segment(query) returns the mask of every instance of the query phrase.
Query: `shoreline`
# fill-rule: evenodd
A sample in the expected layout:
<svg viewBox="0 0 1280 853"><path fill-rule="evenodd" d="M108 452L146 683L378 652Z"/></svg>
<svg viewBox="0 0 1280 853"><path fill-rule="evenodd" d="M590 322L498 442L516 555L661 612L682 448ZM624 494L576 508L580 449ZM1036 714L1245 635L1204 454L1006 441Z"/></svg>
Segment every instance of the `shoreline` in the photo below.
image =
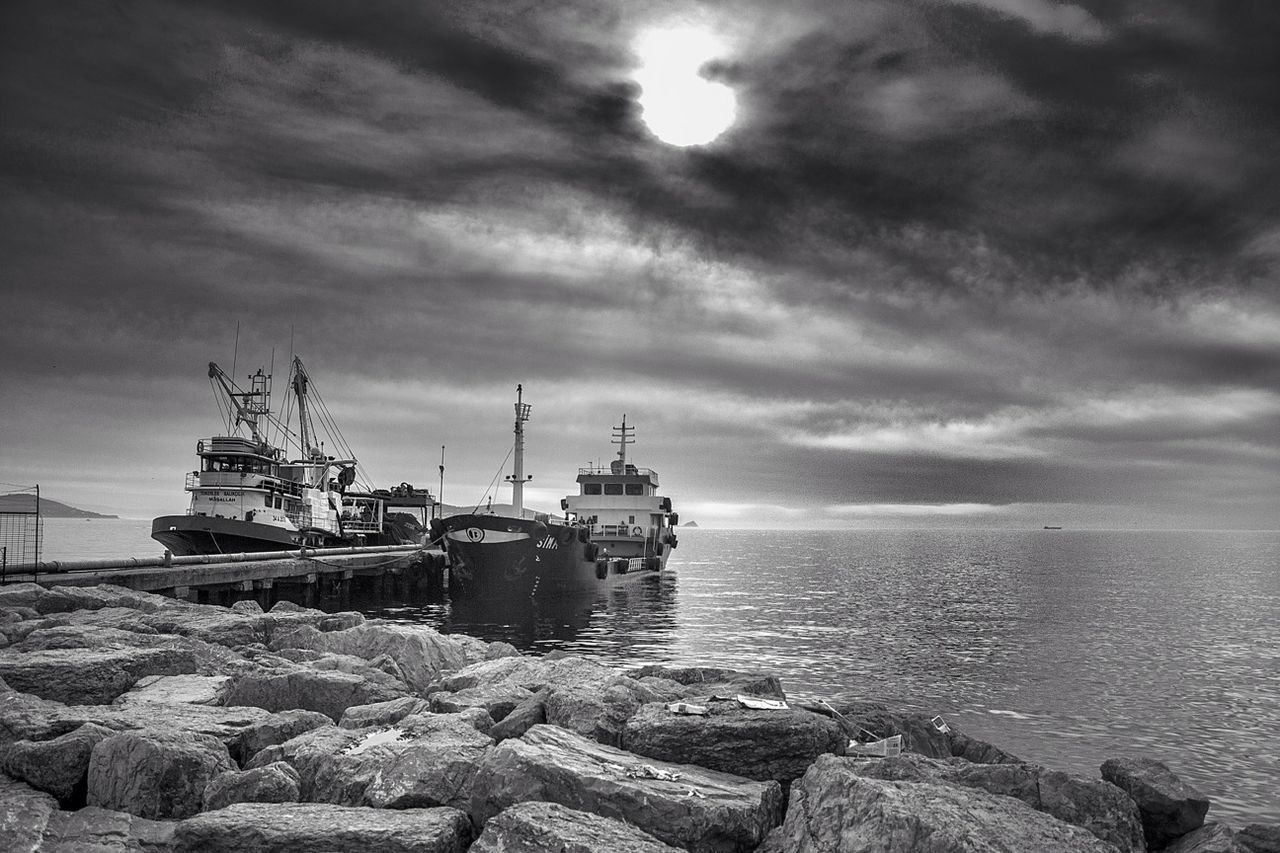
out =
<svg viewBox="0 0 1280 853"><path fill-rule="evenodd" d="M1209 800L1148 756L1107 761L1099 778L1076 777L1026 762L939 719L870 702L842 702L836 708L789 702L777 676L713 666L616 668L572 655L525 656L510 645L280 602L267 612L250 600L227 607L195 604L110 586L50 589L23 583L0 588L0 832L15 833L4 849L72 849L124 833L133 849L281 849L331 820L330 831L354 832L351 850L375 838L400 837L389 849L500 850L500 837L524 826L553 827L560 841L605 827L622 849L759 850L771 853L816 849L856 825L872 849L891 849L902 826L928 826L1015 849L1263 851L1250 843L1280 843L1280 825L1214 823ZM901 739L901 756L861 758L857 741ZM294 840L245 841L246 824L266 821ZM435 833L428 845L402 824L407 810ZM779 708L755 708L758 699L774 699Z"/></svg>

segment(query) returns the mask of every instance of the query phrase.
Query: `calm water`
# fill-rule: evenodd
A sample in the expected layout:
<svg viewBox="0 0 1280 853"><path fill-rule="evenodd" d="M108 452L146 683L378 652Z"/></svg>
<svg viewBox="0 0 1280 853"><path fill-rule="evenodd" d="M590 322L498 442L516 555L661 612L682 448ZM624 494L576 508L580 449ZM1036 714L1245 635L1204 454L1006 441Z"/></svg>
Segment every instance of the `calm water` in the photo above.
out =
<svg viewBox="0 0 1280 853"><path fill-rule="evenodd" d="M507 641L532 652L562 649L625 665L649 662L713 663L777 673L792 696L872 699L942 714L965 730L1036 762L1093 777L1104 758L1124 754L1156 756L1214 799L1211 816L1237 824L1280 817L1280 532L950 531L744 532L686 530L663 580L591 599L498 613L460 604L353 600L350 604L374 615ZM147 539L148 522L48 521L44 543L49 559L158 553Z"/></svg>

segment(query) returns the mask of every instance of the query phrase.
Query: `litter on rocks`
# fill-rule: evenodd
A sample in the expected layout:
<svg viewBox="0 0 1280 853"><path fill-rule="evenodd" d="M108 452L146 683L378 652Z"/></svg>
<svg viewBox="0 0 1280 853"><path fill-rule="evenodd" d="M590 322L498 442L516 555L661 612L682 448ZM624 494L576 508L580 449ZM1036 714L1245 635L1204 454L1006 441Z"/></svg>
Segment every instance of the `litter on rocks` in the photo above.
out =
<svg viewBox="0 0 1280 853"><path fill-rule="evenodd" d="M896 735L867 743L863 743L856 741L850 741L848 748L848 754L869 757L896 757L901 754L902 746L902 735Z"/></svg>
<svg viewBox="0 0 1280 853"><path fill-rule="evenodd" d="M745 708L759 710L785 710L789 708L788 704L783 700L769 699L741 694L737 694L735 698L740 705Z"/></svg>
<svg viewBox="0 0 1280 853"><path fill-rule="evenodd" d="M931 722L937 731L944 734L952 732L949 726L941 715L938 715L932 718Z"/></svg>
<svg viewBox="0 0 1280 853"><path fill-rule="evenodd" d="M708 715L708 707L685 702L676 701L667 703L665 707L667 711L681 715Z"/></svg>
<svg viewBox="0 0 1280 853"><path fill-rule="evenodd" d="M625 770L625 775L631 778L653 779L663 781L677 781L683 777L681 773L662 770L646 764L637 766L630 767Z"/></svg>

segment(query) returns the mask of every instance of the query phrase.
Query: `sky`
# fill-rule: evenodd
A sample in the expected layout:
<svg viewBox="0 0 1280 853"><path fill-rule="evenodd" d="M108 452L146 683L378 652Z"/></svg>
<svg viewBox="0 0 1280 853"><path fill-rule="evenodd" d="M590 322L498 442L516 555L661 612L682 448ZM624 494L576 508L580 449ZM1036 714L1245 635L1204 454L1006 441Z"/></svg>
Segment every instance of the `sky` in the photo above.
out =
<svg viewBox="0 0 1280 853"><path fill-rule="evenodd" d="M207 362L244 378L260 365L273 370L281 403L290 352L298 353L374 485L438 485L441 447L446 447L445 502L480 503L509 451L516 383L534 408L528 430L529 504L554 509L582 466L611 458L610 431L623 415L638 429L630 460L657 470L682 519L719 527L1280 528L1280 55L1280 5L1268 0L946 0L739 2L296 0L8 0L0 13L0 400L0 479L81 507L140 518L183 511L196 440L223 431ZM730 122L718 133L656 131L661 114Z"/></svg>

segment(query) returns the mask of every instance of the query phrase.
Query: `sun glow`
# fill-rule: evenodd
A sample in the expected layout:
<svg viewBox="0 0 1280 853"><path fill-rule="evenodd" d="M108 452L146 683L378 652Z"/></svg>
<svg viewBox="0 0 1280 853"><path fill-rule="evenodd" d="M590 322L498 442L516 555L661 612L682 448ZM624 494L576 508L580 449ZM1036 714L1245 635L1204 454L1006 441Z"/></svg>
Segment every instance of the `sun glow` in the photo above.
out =
<svg viewBox="0 0 1280 853"><path fill-rule="evenodd" d="M634 75L642 90L639 100L642 108L642 118L652 133L664 142L681 147L706 144L714 140L732 124L736 116L736 100L733 90L727 85L706 79L700 71L708 62L725 56L725 46L710 31L692 27L650 29L637 37L633 47L643 63Z"/></svg>

